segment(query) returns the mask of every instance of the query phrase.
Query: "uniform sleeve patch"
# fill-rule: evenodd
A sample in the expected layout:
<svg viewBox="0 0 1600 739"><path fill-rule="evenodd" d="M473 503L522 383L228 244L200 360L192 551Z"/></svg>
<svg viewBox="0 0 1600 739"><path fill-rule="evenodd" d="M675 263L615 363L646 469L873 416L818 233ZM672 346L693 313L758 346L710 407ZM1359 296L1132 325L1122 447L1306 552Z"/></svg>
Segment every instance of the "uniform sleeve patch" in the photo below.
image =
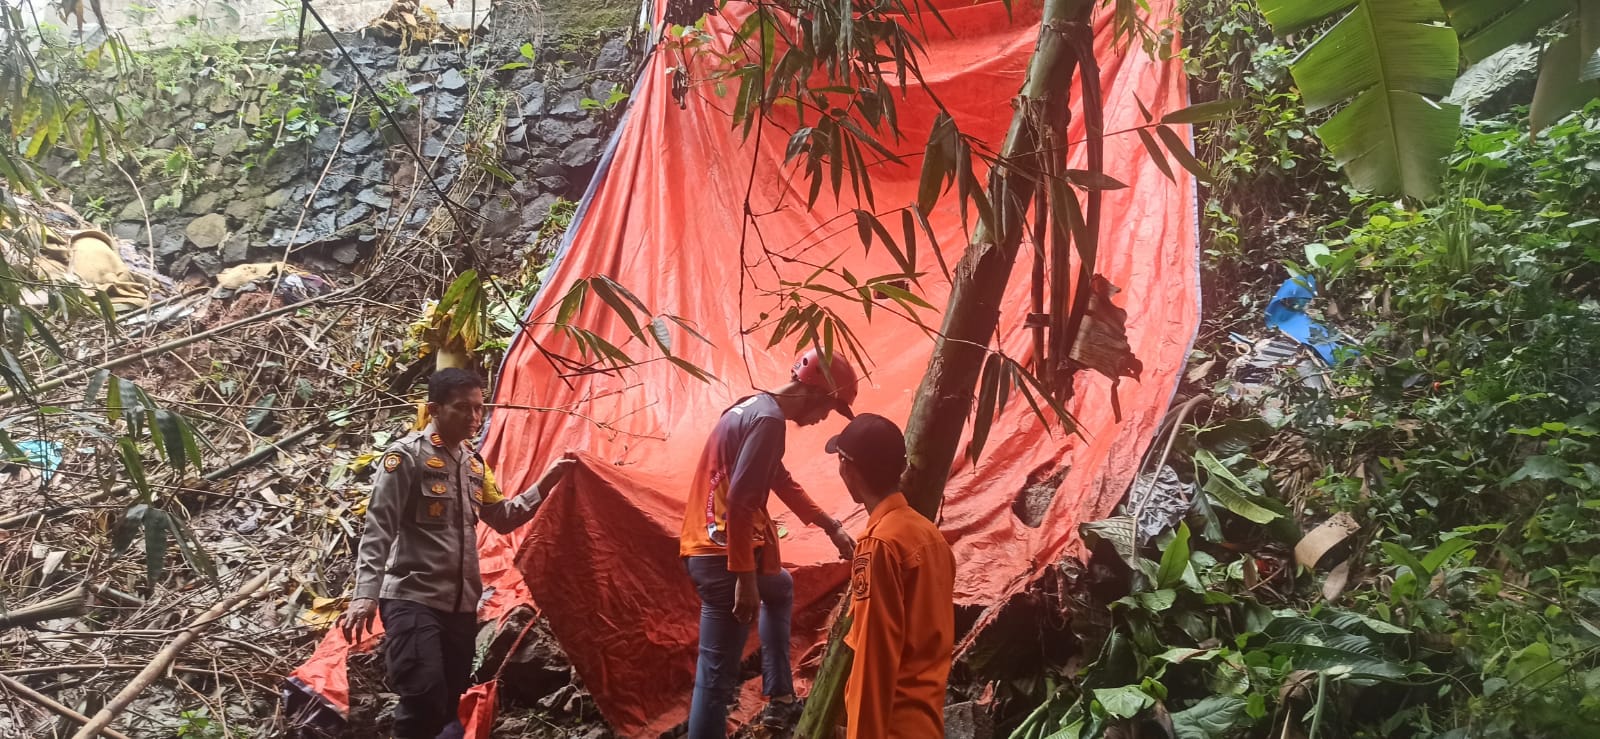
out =
<svg viewBox="0 0 1600 739"><path fill-rule="evenodd" d="M383 468L385 472L393 472L399 467L402 460L398 453L390 452L383 457Z"/></svg>
<svg viewBox="0 0 1600 739"><path fill-rule="evenodd" d="M858 552L854 558L852 564L851 592L853 598L858 600L867 598L870 593L870 580L869 576L872 560L872 551Z"/></svg>

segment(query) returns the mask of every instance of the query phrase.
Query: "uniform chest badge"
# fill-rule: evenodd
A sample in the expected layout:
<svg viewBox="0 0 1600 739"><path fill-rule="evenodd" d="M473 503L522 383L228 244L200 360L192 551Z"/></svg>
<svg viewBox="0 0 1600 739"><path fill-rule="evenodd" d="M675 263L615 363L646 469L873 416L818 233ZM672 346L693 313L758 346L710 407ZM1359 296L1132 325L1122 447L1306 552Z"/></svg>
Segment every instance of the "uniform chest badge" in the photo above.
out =
<svg viewBox="0 0 1600 739"><path fill-rule="evenodd" d="M390 452L383 457L383 468L385 472L394 472L399 466L402 460L399 454Z"/></svg>
<svg viewBox="0 0 1600 739"><path fill-rule="evenodd" d="M484 466L482 462L475 457L470 459L470 468L472 472L481 474L484 470Z"/></svg>
<svg viewBox="0 0 1600 739"><path fill-rule="evenodd" d="M435 501L429 503L427 507L427 515L431 518L443 518L445 514L445 503L441 501Z"/></svg>
<svg viewBox="0 0 1600 739"><path fill-rule="evenodd" d="M448 487L443 483L437 482L432 484L430 491L437 495L442 495L448 492Z"/></svg>
<svg viewBox="0 0 1600 739"><path fill-rule="evenodd" d="M444 460L437 456L431 456L425 463L427 467L435 469L442 469L446 466Z"/></svg>

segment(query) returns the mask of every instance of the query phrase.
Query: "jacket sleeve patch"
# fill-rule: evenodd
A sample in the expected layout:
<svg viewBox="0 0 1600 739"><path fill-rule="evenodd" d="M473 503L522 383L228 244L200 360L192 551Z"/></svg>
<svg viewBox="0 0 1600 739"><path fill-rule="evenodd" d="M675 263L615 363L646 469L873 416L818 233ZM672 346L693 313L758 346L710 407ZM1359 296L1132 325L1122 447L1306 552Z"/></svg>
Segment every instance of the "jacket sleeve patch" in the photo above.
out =
<svg viewBox="0 0 1600 739"><path fill-rule="evenodd" d="M867 598L870 593L870 581L869 574L872 562L872 550L858 552L854 558L852 563L851 592L854 599L859 600Z"/></svg>
<svg viewBox="0 0 1600 739"><path fill-rule="evenodd" d="M392 473L400 466L402 460L400 455L394 452L390 452L385 455L382 463L384 471Z"/></svg>

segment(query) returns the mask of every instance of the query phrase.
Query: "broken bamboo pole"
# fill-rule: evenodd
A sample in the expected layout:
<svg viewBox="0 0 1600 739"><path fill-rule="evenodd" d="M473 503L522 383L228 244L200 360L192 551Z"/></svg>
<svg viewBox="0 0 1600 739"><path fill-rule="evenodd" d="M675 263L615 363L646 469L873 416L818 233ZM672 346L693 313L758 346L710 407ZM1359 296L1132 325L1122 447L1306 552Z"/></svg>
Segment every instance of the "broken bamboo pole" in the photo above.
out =
<svg viewBox="0 0 1600 739"><path fill-rule="evenodd" d="M43 707L58 715L81 724L88 724L90 719L82 714L42 693L36 691L17 680L0 672L0 682L6 689ZM113 729L105 728L100 730L101 734L112 739L130 739L127 735Z"/></svg>
<svg viewBox="0 0 1600 739"><path fill-rule="evenodd" d="M9 610L0 609L0 628L7 628L30 625L42 621L73 617L82 614L86 608L88 596L88 588L79 587L70 592L26 607Z"/></svg>
<svg viewBox="0 0 1600 739"><path fill-rule="evenodd" d="M364 286L367 280L363 280L350 286L319 296L247 317L134 353L103 362L62 376L40 382L30 390L35 393L51 390L67 383L83 379L103 370L107 371L136 361L163 354L246 325L263 321L350 293ZM0 396L0 404L11 403L19 397L14 391Z"/></svg>
<svg viewBox="0 0 1600 739"><path fill-rule="evenodd" d="M260 462L269 456L287 448L325 427L327 421L320 421L296 431L280 440L263 446L225 466L204 475L202 479L212 481L226 477ZM56 515L75 508L91 505L129 492L131 488L126 484L109 489L92 493L73 503L55 506L47 509L16 514L0 519L0 530L17 528L28 525L43 518Z"/></svg>
<svg viewBox="0 0 1600 739"><path fill-rule="evenodd" d="M215 605L180 633L165 647L119 692L74 735L72 739L91 739L102 733L112 720L156 680L177 657L179 653L207 627L264 586L278 570L274 567L263 571L233 594Z"/></svg>
<svg viewBox="0 0 1600 739"><path fill-rule="evenodd" d="M854 652L845 641L853 620L853 614L850 608L852 593L847 584L846 590L834 612L834 623L830 630L828 642L800 720L793 733L794 739L832 739L844 708L845 687L853 668Z"/></svg>

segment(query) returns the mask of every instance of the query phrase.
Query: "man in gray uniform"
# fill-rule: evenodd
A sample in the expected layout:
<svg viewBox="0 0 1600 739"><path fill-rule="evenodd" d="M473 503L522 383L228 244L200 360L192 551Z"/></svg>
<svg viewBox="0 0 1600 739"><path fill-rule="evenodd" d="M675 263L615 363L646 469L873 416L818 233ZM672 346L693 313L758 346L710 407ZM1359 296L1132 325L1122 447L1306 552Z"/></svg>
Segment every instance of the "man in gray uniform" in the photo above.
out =
<svg viewBox="0 0 1600 739"><path fill-rule="evenodd" d="M554 462L534 487L509 500L502 497L492 473L468 441L483 424L483 383L474 375L462 369L446 369L431 376L428 395L429 426L394 443L381 458L357 555L355 594L340 624L347 639L354 641L367 631L380 610L385 631L384 647L389 686L400 695L392 734L399 739L429 739L457 734L456 705L467 687L475 651L476 615L481 593L476 525L480 518L498 532L506 534L532 519L543 496L561 480L572 459Z"/></svg>

